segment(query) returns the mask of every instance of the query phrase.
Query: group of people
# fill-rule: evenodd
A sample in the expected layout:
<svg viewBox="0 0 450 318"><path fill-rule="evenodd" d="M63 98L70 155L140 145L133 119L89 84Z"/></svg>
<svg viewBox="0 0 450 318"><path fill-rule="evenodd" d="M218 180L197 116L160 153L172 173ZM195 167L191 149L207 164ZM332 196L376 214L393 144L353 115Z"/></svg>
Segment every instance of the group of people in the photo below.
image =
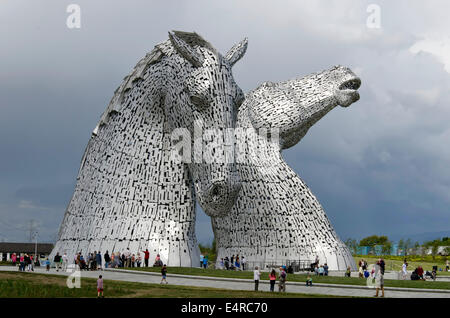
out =
<svg viewBox="0 0 450 318"><path fill-rule="evenodd" d="M239 254L235 255L232 255L229 259L227 255L225 258L221 258L220 265L220 269L233 270L246 270L246 260L244 256L239 257Z"/></svg>
<svg viewBox="0 0 450 318"><path fill-rule="evenodd" d="M280 272L278 277L279 281L279 292L286 292L286 281L287 279L286 266L282 266L279 270ZM277 278L277 273L275 269L271 269L273 270L269 273L270 287L270 292L274 292L275 285ZM256 266L254 270L255 291L258 291L259 287L259 283L261 275L261 273L258 266Z"/></svg>
<svg viewBox="0 0 450 318"><path fill-rule="evenodd" d="M203 255L203 252L200 256L200 268L204 268L206 269L208 267L209 263L209 259L208 254Z"/></svg>
<svg viewBox="0 0 450 318"><path fill-rule="evenodd" d="M359 278L367 278L371 275L370 274L368 271L368 264L366 260L362 259L358 262L358 266L359 270L358 272L359 274Z"/></svg>
<svg viewBox="0 0 450 318"><path fill-rule="evenodd" d="M116 252L110 254L108 250L102 255L101 251L94 251L83 256L81 252L74 255L73 264L76 264L80 270L89 270L93 271L105 268L143 267L148 267L149 265L150 253L147 248L141 255L140 251L135 254L130 252L129 247L124 253ZM69 263L69 259L66 252L62 256L57 253L54 258L53 261L57 271L61 269L65 271ZM154 261L153 266L158 266L162 267L163 263L159 254L157 254Z"/></svg>
<svg viewBox="0 0 450 318"><path fill-rule="evenodd" d="M316 264L314 269L315 275L320 276L328 276L329 267L328 266L326 262L324 265L322 265Z"/></svg>
<svg viewBox="0 0 450 318"><path fill-rule="evenodd" d="M34 271L34 266L40 266L39 258L35 258L33 255L25 254L19 256L19 258L14 252L11 256L12 265L15 266L19 263L19 271Z"/></svg>

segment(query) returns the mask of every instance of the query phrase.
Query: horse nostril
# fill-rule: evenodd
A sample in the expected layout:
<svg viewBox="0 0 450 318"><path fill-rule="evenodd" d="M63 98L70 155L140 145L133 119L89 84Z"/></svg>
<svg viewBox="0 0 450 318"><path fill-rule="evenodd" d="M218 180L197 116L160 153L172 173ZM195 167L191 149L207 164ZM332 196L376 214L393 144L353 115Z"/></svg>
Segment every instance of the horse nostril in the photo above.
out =
<svg viewBox="0 0 450 318"><path fill-rule="evenodd" d="M219 187L218 185L214 185L211 191L211 193L214 197L215 196L219 195Z"/></svg>

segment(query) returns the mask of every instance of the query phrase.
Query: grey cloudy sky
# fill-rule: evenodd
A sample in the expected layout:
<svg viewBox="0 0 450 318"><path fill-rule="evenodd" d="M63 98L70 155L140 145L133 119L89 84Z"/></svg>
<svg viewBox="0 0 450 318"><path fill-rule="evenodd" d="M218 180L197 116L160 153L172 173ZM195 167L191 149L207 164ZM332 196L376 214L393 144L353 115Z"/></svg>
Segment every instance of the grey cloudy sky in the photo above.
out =
<svg viewBox="0 0 450 318"><path fill-rule="evenodd" d="M245 92L265 81L287 80L339 64L352 68L362 79L361 100L347 109L336 108L313 127L298 145L284 153L285 158L306 182L319 199L340 236L359 238L370 234L407 235L416 233L450 230L450 97L450 1L440 1L342 1L107 1L77 0L31 1L3 0L0 7L0 240L27 241L26 229L31 219L36 221L40 240L49 241L54 239L73 190L82 154L92 131L116 88L138 60L156 44L166 39L168 30L196 31L223 53L244 37L250 38L246 55L234 68L234 78ZM68 29L66 8L71 2L81 6L81 29ZM213 238L209 219L200 211L197 224L197 234L200 241L208 242ZM369 15L367 8L372 2L380 6L380 29L368 28L366 22Z"/></svg>

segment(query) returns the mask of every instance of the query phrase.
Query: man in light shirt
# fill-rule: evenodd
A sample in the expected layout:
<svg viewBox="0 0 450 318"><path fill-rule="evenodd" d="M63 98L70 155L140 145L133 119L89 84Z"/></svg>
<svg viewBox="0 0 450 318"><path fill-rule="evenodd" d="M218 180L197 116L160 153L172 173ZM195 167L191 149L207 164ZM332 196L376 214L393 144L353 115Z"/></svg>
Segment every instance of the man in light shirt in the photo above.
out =
<svg viewBox="0 0 450 318"><path fill-rule="evenodd" d="M260 278L260 272L258 266L256 266L254 272L255 289L255 291L258 291L258 287Z"/></svg>
<svg viewBox="0 0 450 318"><path fill-rule="evenodd" d="M62 255L62 270L65 271L67 270L68 262L68 258L67 253L64 253L63 257Z"/></svg>

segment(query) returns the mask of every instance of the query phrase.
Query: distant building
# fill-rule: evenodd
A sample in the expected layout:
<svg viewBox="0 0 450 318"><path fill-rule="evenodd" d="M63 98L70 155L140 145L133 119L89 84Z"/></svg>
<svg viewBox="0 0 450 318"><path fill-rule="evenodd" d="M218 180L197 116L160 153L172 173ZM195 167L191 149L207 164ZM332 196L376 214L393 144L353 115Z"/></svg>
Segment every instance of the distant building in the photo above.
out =
<svg viewBox="0 0 450 318"><path fill-rule="evenodd" d="M10 243L0 242L0 261L10 261L12 254L16 252L16 255L27 254L35 254L36 244L34 243ZM42 258L46 258L51 252L53 248L53 244L45 243L37 243L37 254Z"/></svg>

